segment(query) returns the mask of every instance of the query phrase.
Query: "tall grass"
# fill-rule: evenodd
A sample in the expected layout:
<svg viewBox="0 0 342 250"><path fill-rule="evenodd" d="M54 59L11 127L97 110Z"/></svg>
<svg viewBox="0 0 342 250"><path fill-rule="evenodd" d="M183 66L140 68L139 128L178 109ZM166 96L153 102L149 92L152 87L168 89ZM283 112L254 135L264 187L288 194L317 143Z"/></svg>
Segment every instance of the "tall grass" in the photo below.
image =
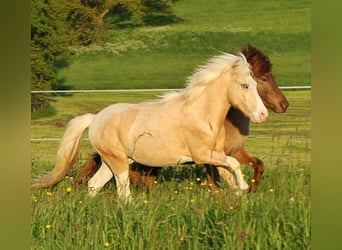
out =
<svg viewBox="0 0 342 250"><path fill-rule="evenodd" d="M119 204L112 192L114 187L110 186L97 197L92 199L87 196L84 190L68 189L71 184L67 178L58 188L48 192L42 191L34 194L32 204L32 249L102 249L108 244L111 249L307 249L310 244L310 204L307 172L299 173L289 168L285 173L263 180L263 187L255 194L238 197L227 189L216 192L209 192L209 187L193 181L184 181L180 183L174 180L166 183L157 184L148 195L138 189L134 189L134 199L130 205ZM274 180L280 178L287 178L287 185L279 185L266 189ZM292 186L299 187L289 191L287 186Z"/></svg>

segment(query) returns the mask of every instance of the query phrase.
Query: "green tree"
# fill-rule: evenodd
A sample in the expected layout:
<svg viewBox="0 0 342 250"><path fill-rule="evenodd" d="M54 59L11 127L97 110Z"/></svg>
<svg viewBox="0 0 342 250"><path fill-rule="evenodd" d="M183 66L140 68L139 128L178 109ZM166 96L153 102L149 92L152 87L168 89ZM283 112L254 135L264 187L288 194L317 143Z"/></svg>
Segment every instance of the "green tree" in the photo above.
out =
<svg viewBox="0 0 342 250"><path fill-rule="evenodd" d="M106 15L115 9L124 9L128 11L131 15L134 20L138 21L143 13L143 5L141 0L81 0L82 5L89 8L93 13L93 19L95 26L94 33L96 37L96 43L99 45L103 45L105 41L104 40L105 23L104 19Z"/></svg>
<svg viewBox="0 0 342 250"><path fill-rule="evenodd" d="M62 58L66 52L65 48L67 44L65 37L65 28L60 25L57 13L52 7L47 0L33 0L31 7L31 87L32 90L48 90L57 84L57 79L55 67L56 61L62 59ZM48 100L44 95L38 94L33 94L31 106L32 111L36 111L41 109L48 104Z"/></svg>
<svg viewBox="0 0 342 250"><path fill-rule="evenodd" d="M70 54L69 47L76 44L87 45L93 42L96 37L93 33L94 28L94 24L91 11L82 5L76 0L32 0L31 9L31 90L45 90L58 89L63 82L57 76L57 72L58 68L66 65ZM49 105L49 98L43 94L33 94L31 100L31 111L37 111Z"/></svg>
<svg viewBox="0 0 342 250"><path fill-rule="evenodd" d="M63 82L57 77L57 70L61 67L65 66L70 55L70 46L84 45L88 45L95 42L99 45L104 44L105 18L110 12L110 15L123 15L135 25L143 25L143 17L150 13L170 13L170 4L180 0L32 0L31 9L31 90L47 90L63 88ZM49 105L49 98L42 94L33 94L31 100L31 111L37 111Z"/></svg>
<svg viewBox="0 0 342 250"><path fill-rule="evenodd" d="M143 17L152 12L165 13L170 13L171 9L170 5L181 0L81 0L82 5L89 8L93 11L93 15L95 26L94 32L96 36L96 43L99 45L103 45L105 41L104 39L105 23L105 17L109 15L116 16L120 16L121 18L125 18L135 25L143 25Z"/></svg>

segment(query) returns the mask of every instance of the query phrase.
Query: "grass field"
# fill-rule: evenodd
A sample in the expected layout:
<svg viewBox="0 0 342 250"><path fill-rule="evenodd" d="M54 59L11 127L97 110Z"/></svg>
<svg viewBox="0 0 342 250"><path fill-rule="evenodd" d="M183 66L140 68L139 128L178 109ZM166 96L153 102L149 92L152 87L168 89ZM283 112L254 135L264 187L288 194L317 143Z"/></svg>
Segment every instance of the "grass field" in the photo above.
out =
<svg viewBox="0 0 342 250"><path fill-rule="evenodd" d="M311 20L310 1L297 0L293 1L253 1L249 0L239 1L228 1L195 0L191 1L183 1L174 7L175 15L183 21L162 26L150 26L131 29L113 30L108 30L106 34L107 42L103 47L93 46L74 49L75 54L67 68L61 70L60 77L64 80L64 84L74 89L104 89L149 88L179 88L184 85L184 81L198 65L203 64L206 60L222 51L229 52L237 52L244 44L251 43L268 55L272 61L279 85L283 86L294 85L310 85L311 33Z"/></svg>
<svg viewBox="0 0 342 250"><path fill-rule="evenodd" d="M57 185L48 189L32 190L31 230L31 249L230 249L310 249L311 225L310 175L311 159L311 90L290 91L283 91L291 104L285 114L270 113L267 122L262 124L251 124L251 134L246 144L248 150L264 161L266 170L257 193L236 196L228 185L223 184L221 191L215 192L208 186L203 166L171 167L163 169L161 177L148 194L142 187L132 186L133 198L129 205L118 203L114 180L107 184L96 198L88 198L86 186L73 186L72 181L81 166L93 151L85 134L79 159L66 177ZM196 67L221 51L234 52L249 41L270 56L278 84L282 86L297 85L311 85L310 53L311 16L310 1L262 1L188 0L174 5L175 14L180 21L163 26L154 26L106 31L107 42L104 47L73 48L74 55L68 66L59 72L64 84L74 89L179 88L183 87L186 79ZM96 112L110 104L118 102L138 102L154 98L162 92L127 92L121 93L86 93L51 95L51 108L41 113L32 113L31 126L31 137L44 139L31 142L32 168L32 179L44 171L50 171L54 165L58 144L67 123L72 117L89 112ZM242 170L248 180L252 175L252 168L243 166Z"/></svg>

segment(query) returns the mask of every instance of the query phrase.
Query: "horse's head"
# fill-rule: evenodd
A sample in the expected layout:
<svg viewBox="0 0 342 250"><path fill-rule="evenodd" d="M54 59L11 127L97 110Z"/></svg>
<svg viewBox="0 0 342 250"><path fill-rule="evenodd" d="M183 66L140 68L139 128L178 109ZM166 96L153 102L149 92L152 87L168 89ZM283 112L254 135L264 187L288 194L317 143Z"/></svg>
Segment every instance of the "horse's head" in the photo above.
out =
<svg viewBox="0 0 342 250"><path fill-rule="evenodd" d="M275 81L273 74L270 72L264 74L260 77L254 77L254 78L258 84L257 86L257 90L266 107L277 113L282 113L286 111L289 105L289 104L286 98L280 90Z"/></svg>
<svg viewBox="0 0 342 250"><path fill-rule="evenodd" d="M252 122L257 122L259 123L265 121L268 115L268 112L258 93L257 88L257 82L252 78L250 69L245 57L241 54L242 55L235 57L237 58L233 65L231 69L232 79L232 83L231 88L228 93L228 97L230 102L232 106L241 110L246 116L250 118Z"/></svg>
<svg viewBox="0 0 342 250"><path fill-rule="evenodd" d="M252 73L253 71L253 76L257 83L257 90L266 107L278 113L285 112L289 104L286 98L280 90L272 73L272 65L268 57L259 50L250 44L248 44L242 48L241 52L243 53L251 67Z"/></svg>

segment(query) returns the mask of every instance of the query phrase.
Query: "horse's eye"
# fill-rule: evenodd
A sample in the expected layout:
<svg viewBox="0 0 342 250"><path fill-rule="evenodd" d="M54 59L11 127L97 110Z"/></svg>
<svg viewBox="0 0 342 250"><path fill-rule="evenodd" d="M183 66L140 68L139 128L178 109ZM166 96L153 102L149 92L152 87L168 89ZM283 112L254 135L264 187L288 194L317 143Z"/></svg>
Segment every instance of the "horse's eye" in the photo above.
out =
<svg viewBox="0 0 342 250"><path fill-rule="evenodd" d="M242 86L240 87L247 89L248 89L248 84L244 83L240 85Z"/></svg>

